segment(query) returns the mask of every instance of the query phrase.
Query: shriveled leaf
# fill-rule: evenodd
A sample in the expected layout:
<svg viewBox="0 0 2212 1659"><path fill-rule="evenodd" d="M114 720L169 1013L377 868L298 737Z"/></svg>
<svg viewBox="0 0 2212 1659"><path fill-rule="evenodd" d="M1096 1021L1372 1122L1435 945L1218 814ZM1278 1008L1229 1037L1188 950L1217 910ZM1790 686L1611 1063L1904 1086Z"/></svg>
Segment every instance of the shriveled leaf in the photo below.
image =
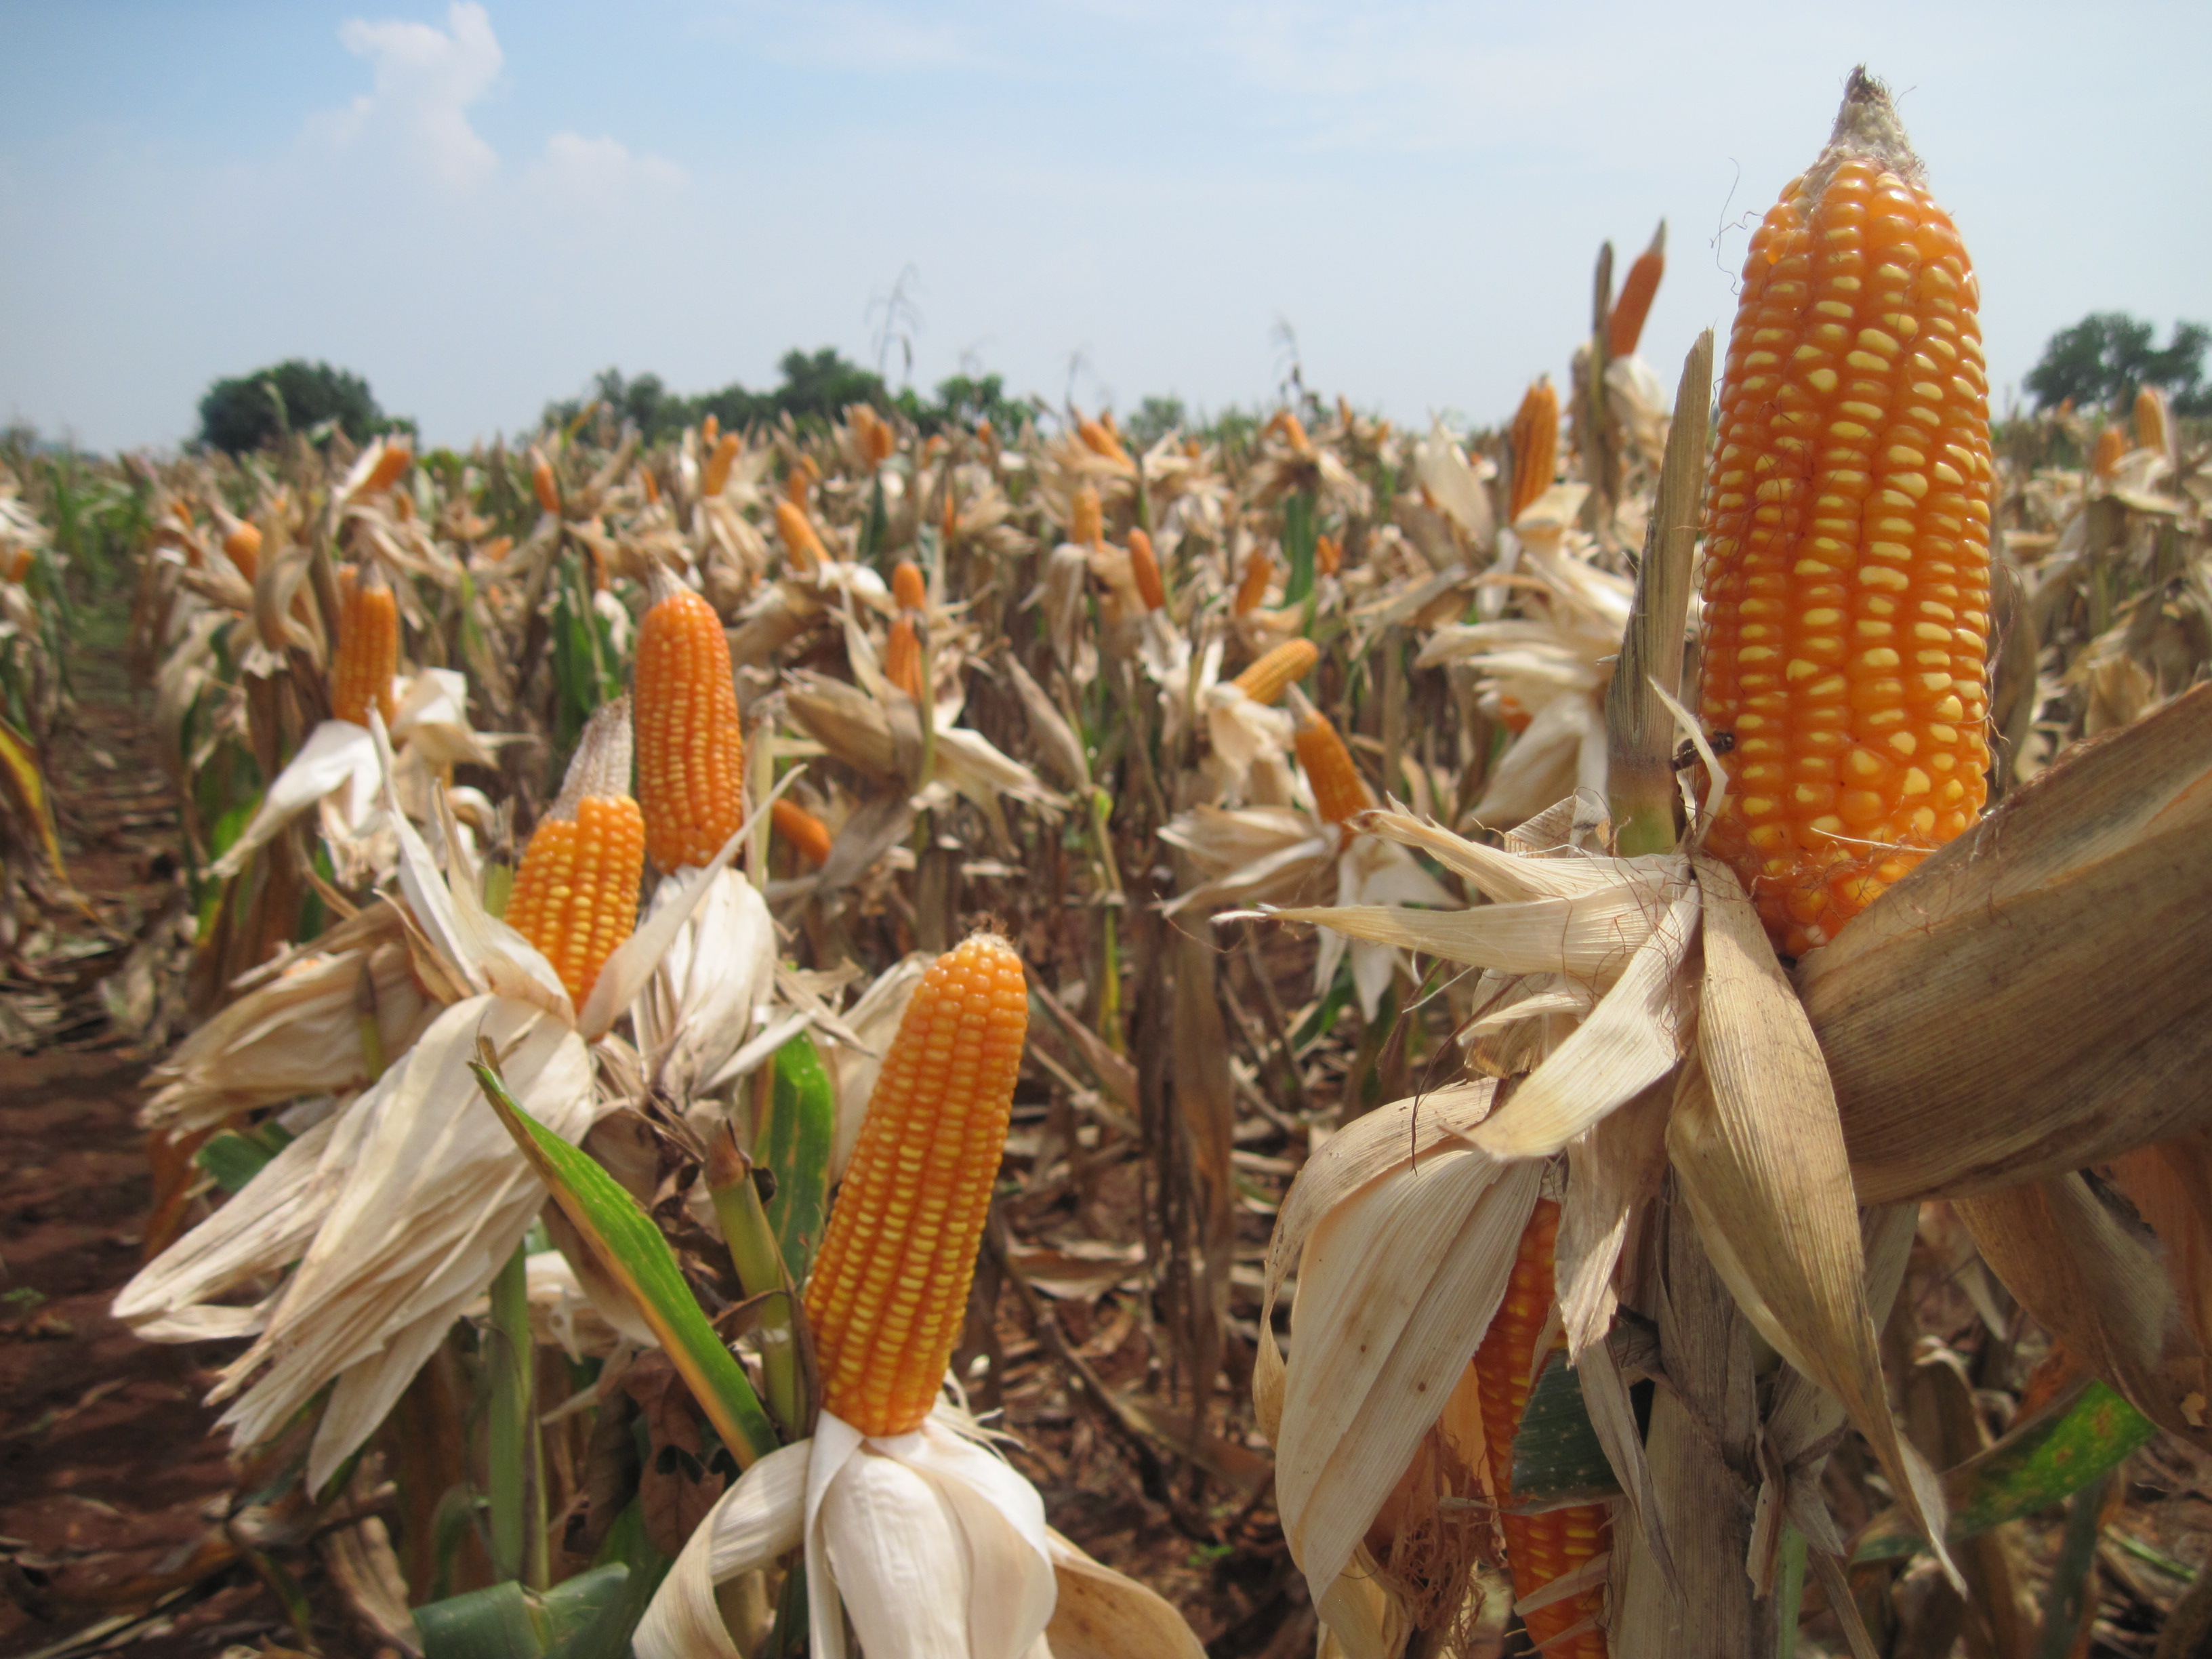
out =
<svg viewBox="0 0 2212 1659"><path fill-rule="evenodd" d="M1047 1532L1058 1598L1046 1634L1056 1659L1200 1659L1204 1650L1182 1616L1153 1590L1097 1562L1057 1532Z"/></svg>

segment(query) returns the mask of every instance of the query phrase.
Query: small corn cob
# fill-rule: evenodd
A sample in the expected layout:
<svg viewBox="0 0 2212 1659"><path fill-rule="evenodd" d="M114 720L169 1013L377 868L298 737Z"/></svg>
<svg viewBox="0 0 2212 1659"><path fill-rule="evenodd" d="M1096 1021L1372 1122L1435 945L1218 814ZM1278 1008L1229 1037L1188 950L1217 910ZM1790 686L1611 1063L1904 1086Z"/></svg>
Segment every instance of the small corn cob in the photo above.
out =
<svg viewBox="0 0 2212 1659"><path fill-rule="evenodd" d="M1504 1300L1494 1315L1474 1359L1494 1491L1504 1512L1499 1515L1516 1598L1525 1601L1563 1575L1581 1566L1609 1546L1609 1516L1604 1505L1576 1506L1530 1516L1510 1514L1512 1446L1528 1401L1536 1342L1547 1322L1554 1294L1554 1251L1560 1211L1556 1201L1542 1199L1522 1237ZM1607 1648L1602 1630L1592 1629L1557 1647L1544 1644L1601 1611L1604 1589L1594 1587L1522 1615L1530 1640L1551 1659L1603 1659Z"/></svg>
<svg viewBox="0 0 2212 1659"><path fill-rule="evenodd" d="M223 537L222 549L248 583L254 581L258 574L258 557L262 540L260 530L252 521L240 521Z"/></svg>
<svg viewBox="0 0 2212 1659"><path fill-rule="evenodd" d="M2117 473L2119 465L2129 448L2125 434L2118 425L2108 425L2100 433L2093 454L2091 470L2093 477L2100 481L2110 481Z"/></svg>
<svg viewBox="0 0 2212 1659"><path fill-rule="evenodd" d="M779 797L771 805L771 819L774 829L812 866L818 869L826 863L832 847L832 836L826 824L787 798Z"/></svg>
<svg viewBox="0 0 2212 1659"><path fill-rule="evenodd" d="M702 471L701 489L703 495L710 497L720 495L726 486L740 447L739 437L734 433L722 437L716 442Z"/></svg>
<svg viewBox="0 0 2212 1659"><path fill-rule="evenodd" d="M1072 500L1068 539L1073 544L1083 546L1097 546L1103 541L1103 511L1097 489L1088 483L1077 487Z"/></svg>
<svg viewBox="0 0 2212 1659"><path fill-rule="evenodd" d="M926 580L919 567L909 561L901 561L893 568L891 588L896 605L902 611L919 611L925 605L927 598Z"/></svg>
<svg viewBox="0 0 2212 1659"><path fill-rule="evenodd" d="M892 428L878 416L871 406L863 404L850 406L848 410L848 422L859 443L865 459L870 465L880 465L896 448L896 434Z"/></svg>
<svg viewBox="0 0 2212 1659"><path fill-rule="evenodd" d="M743 744L727 641L715 613L702 598L678 587L649 608L638 633L634 700L639 802L643 811L652 860L664 872L708 864L742 822Z"/></svg>
<svg viewBox="0 0 2212 1659"><path fill-rule="evenodd" d="M370 706L376 706L388 726L396 712L392 683L398 669L398 619L396 596L373 565L365 574L356 574L352 582L342 584L337 647L330 673L333 718L366 726Z"/></svg>
<svg viewBox="0 0 2212 1659"><path fill-rule="evenodd" d="M532 473L533 493L543 512L558 514L561 509L560 491L551 464L542 453L533 450Z"/></svg>
<svg viewBox="0 0 2212 1659"><path fill-rule="evenodd" d="M1556 466L1559 429L1559 405L1556 393L1547 375L1530 385L1516 413L1510 432L1513 467L1508 522L1513 522L1550 487Z"/></svg>
<svg viewBox="0 0 2212 1659"><path fill-rule="evenodd" d="M703 419L701 429L701 440L703 446L712 447L718 442L720 435L719 418L714 414L709 412Z"/></svg>
<svg viewBox="0 0 2212 1659"><path fill-rule="evenodd" d="M504 918L551 963L576 1008L586 1000L606 958L633 932L645 852L645 824L640 808L629 792L632 746L630 700L624 696L602 708L588 725L556 803L531 836L508 898Z"/></svg>
<svg viewBox="0 0 2212 1659"><path fill-rule="evenodd" d="M1273 560L1264 550L1255 549L1248 556L1233 602L1233 614L1242 617L1258 609L1264 599L1273 574Z"/></svg>
<svg viewBox="0 0 2212 1659"><path fill-rule="evenodd" d="M2171 454L2172 435L2166 400L2164 394L2156 388L2147 385L2138 389L2134 405L2134 422L2136 447Z"/></svg>
<svg viewBox="0 0 2212 1659"><path fill-rule="evenodd" d="M793 564L802 573L813 571L830 560L825 549L803 508L787 498L777 501L774 512L779 536ZM804 474L795 472L790 475L804 481Z"/></svg>
<svg viewBox="0 0 2212 1659"><path fill-rule="evenodd" d="M893 1436L918 1429L933 1406L963 1326L976 1253L1003 1151L1027 1024L1027 990L1022 961L1006 941L980 933L936 960L916 988L886 1056L805 1292L806 1310L818 1346L823 1407L867 1435Z"/></svg>
<svg viewBox="0 0 2212 1659"><path fill-rule="evenodd" d="M1271 705L1280 701L1287 689L1310 673L1320 657L1318 648L1310 639L1296 638L1278 645L1248 665L1231 683L1253 701Z"/></svg>
<svg viewBox="0 0 2212 1659"><path fill-rule="evenodd" d="M1109 427L1100 421L1085 419L1079 422L1079 436L1087 448L1103 458L1127 464L1130 459L1125 449Z"/></svg>
<svg viewBox="0 0 2212 1659"><path fill-rule="evenodd" d="M1343 553L1342 544L1337 538L1323 533L1316 538L1316 562L1317 574L1323 576L1331 576L1338 574L1341 567Z"/></svg>
<svg viewBox="0 0 2212 1659"><path fill-rule="evenodd" d="M810 466L802 457L801 464L793 465L785 474L783 488L784 499L802 510L808 505L813 482Z"/></svg>
<svg viewBox="0 0 2212 1659"><path fill-rule="evenodd" d="M1662 220L1649 247L1632 262L1614 302L1607 323L1607 357L1612 360L1634 354L1664 269L1665 222Z"/></svg>
<svg viewBox="0 0 2212 1659"><path fill-rule="evenodd" d="M1161 570L1149 534L1141 528L1132 528L1127 538L1133 582L1147 611L1159 611L1165 606L1166 598Z"/></svg>
<svg viewBox="0 0 2212 1659"><path fill-rule="evenodd" d="M661 492L654 473L648 468L641 467L638 474L642 489L648 504L658 504L661 498Z"/></svg>
<svg viewBox="0 0 2212 1659"><path fill-rule="evenodd" d="M957 536L959 526L957 502L951 489L947 488L945 492L940 525L940 533L943 543L949 547Z"/></svg>
<svg viewBox="0 0 2212 1659"><path fill-rule="evenodd" d="M1795 957L1823 943L1923 857L1972 823L1985 799L1990 451L1975 276L1954 227L1928 194L1886 92L1855 71L1829 145L1807 175L1791 183L1752 239L1720 402L1717 454L1705 508L1704 723L1735 738L1729 796L1707 842L1744 879L1779 951Z"/></svg>
<svg viewBox="0 0 2212 1659"><path fill-rule="evenodd" d="M1303 708L1294 738L1294 749L1315 795L1317 814L1326 823L1340 827L1352 816L1375 805L1341 736L1328 718L1309 706Z"/></svg>
<svg viewBox="0 0 2212 1659"><path fill-rule="evenodd" d="M411 447L403 441L389 441L367 479L362 483L361 494L371 494L390 489L405 472L413 459Z"/></svg>
<svg viewBox="0 0 2212 1659"><path fill-rule="evenodd" d="M918 702L922 696L922 671L919 638L910 614L902 614L894 620L889 634L884 659L884 678Z"/></svg>

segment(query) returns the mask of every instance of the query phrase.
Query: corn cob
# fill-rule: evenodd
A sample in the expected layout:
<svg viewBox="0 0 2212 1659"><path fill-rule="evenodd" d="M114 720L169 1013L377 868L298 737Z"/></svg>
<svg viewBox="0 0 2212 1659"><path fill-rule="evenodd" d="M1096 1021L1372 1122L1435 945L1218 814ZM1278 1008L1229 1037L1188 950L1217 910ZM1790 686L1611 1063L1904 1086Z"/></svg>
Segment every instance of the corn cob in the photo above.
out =
<svg viewBox="0 0 2212 1659"><path fill-rule="evenodd" d="M1126 450L1109 427L1099 421L1087 419L1079 422L1079 436L1087 448L1102 458L1126 464L1131 461Z"/></svg>
<svg viewBox="0 0 2212 1659"><path fill-rule="evenodd" d="M1069 542L1080 546L1097 546L1103 541L1103 511L1097 489L1089 483L1079 485L1073 495L1070 514Z"/></svg>
<svg viewBox="0 0 2212 1659"><path fill-rule="evenodd" d="M1327 717L1309 706L1303 708L1293 740L1295 751L1314 793L1318 815L1325 823L1338 826L1375 805L1342 738Z"/></svg>
<svg viewBox="0 0 2212 1659"><path fill-rule="evenodd" d="M935 961L915 990L884 1061L805 1295L819 1351L823 1407L867 1435L894 1436L917 1429L931 1411L962 1328L978 1245L1004 1146L1026 1029L1027 994L1022 960L1005 940L980 933Z"/></svg>
<svg viewBox="0 0 2212 1659"><path fill-rule="evenodd" d="M1266 430L1281 434L1295 453L1303 458L1313 453L1310 441L1300 419L1289 410L1282 410L1271 418Z"/></svg>
<svg viewBox="0 0 2212 1659"><path fill-rule="evenodd" d="M1781 951L1795 956L1821 944L1923 856L1972 823L1984 800L1990 455L1975 277L1951 220L1933 203L1883 89L1855 71L1829 146L1807 176L1790 184L1752 240L1721 398L1717 454L1706 502L1705 630L1701 713L1709 731L1734 737L1730 797L1711 827L1708 846L1737 869Z"/></svg>
<svg viewBox="0 0 2212 1659"><path fill-rule="evenodd" d="M1141 528L1133 528L1127 536L1133 583L1147 611L1159 611L1165 606L1166 598L1161 571L1149 534Z"/></svg>
<svg viewBox="0 0 2212 1659"><path fill-rule="evenodd" d="M1319 649L1310 639L1296 638L1278 645L1248 665L1232 682L1236 688L1257 702L1271 705L1280 701L1288 688L1309 674L1318 659Z"/></svg>
<svg viewBox="0 0 2212 1659"><path fill-rule="evenodd" d="M825 549L803 508L787 498L776 501L774 512L779 536L793 564L802 573L813 571L830 561ZM804 475L795 472L789 477L799 477L804 483Z"/></svg>
<svg viewBox="0 0 2212 1659"><path fill-rule="evenodd" d="M678 587L651 606L639 629L635 673L635 714L638 788L653 861L664 872L708 864L742 822L743 744L727 641L716 614L702 598Z"/></svg>
<svg viewBox="0 0 2212 1659"><path fill-rule="evenodd" d="M561 509L560 494L554 471L550 462L542 453L533 451L532 473L533 493L543 512L558 514Z"/></svg>
<svg viewBox="0 0 2212 1659"><path fill-rule="evenodd" d="M958 514L957 500L949 486L945 491L940 525L940 536L945 545L948 547L952 544L958 533Z"/></svg>
<svg viewBox="0 0 2212 1659"><path fill-rule="evenodd" d="M1323 576L1336 575L1341 568L1343 550L1341 543L1337 538L1322 533L1316 540L1316 563L1317 574Z"/></svg>
<svg viewBox="0 0 2212 1659"><path fill-rule="evenodd" d="M404 473L413 459L411 447L403 441L392 441L387 442L375 465L362 486L361 494L374 494L391 489Z"/></svg>
<svg viewBox="0 0 2212 1659"><path fill-rule="evenodd" d="M1582 1566L1609 1546L1608 1513L1603 1505L1575 1506L1529 1516L1512 1514L1512 1446L1527 1403L1536 1343L1548 1321L1554 1294L1554 1251L1560 1211L1556 1201L1542 1199L1522 1237L1504 1300L1493 1316L1474 1360L1494 1489L1503 1511L1499 1516L1516 1599L1524 1601L1559 1577ZM1601 1630L1592 1629L1559 1646L1543 1645L1601 1612L1603 1587L1594 1587L1523 1614L1529 1638L1551 1659L1604 1659L1607 1646Z"/></svg>
<svg viewBox="0 0 2212 1659"><path fill-rule="evenodd" d="M2157 389L2147 385L2138 389L2134 404L2134 422L2136 447L2170 454L2172 448L2171 430L2166 397Z"/></svg>
<svg viewBox="0 0 2212 1659"><path fill-rule="evenodd" d="M35 565L35 550L28 546L21 546L9 555L9 564L6 574L9 580L20 585L27 580Z"/></svg>
<svg viewBox="0 0 2212 1659"><path fill-rule="evenodd" d="M251 584L258 575L258 556L262 538L258 526L249 521L241 521L224 536L222 549L246 581Z"/></svg>
<svg viewBox="0 0 2212 1659"><path fill-rule="evenodd" d="M638 474L643 491L648 504L658 504L661 498L661 492L654 474L649 468L641 467Z"/></svg>
<svg viewBox="0 0 2212 1659"><path fill-rule="evenodd" d="M624 696L595 714L570 765L561 796L531 836L508 898L504 918L551 963L575 1007L587 1000L605 958L633 932L645 850L645 825L641 810L629 792L632 750L630 702Z"/></svg>
<svg viewBox="0 0 2212 1659"><path fill-rule="evenodd" d="M1233 613L1239 617L1247 615L1258 608L1263 601L1273 572L1273 561L1264 550L1255 549L1248 556L1233 602Z"/></svg>
<svg viewBox="0 0 2212 1659"><path fill-rule="evenodd" d="M1650 246L1632 263L1607 319L1607 356L1610 360L1634 354L1664 269L1665 222L1662 220Z"/></svg>
<svg viewBox="0 0 2212 1659"><path fill-rule="evenodd" d="M884 659L884 676L891 684L918 701L923 693L920 641L910 614L901 614L891 624Z"/></svg>
<svg viewBox="0 0 2212 1659"><path fill-rule="evenodd" d="M720 495L726 486L741 445L738 434L733 433L722 437L716 442L702 471L701 489L703 495L709 497Z"/></svg>
<svg viewBox="0 0 2212 1659"><path fill-rule="evenodd" d="M1559 410L1556 393L1547 375L1532 384L1525 394L1510 431L1513 467L1508 522L1513 522L1550 487L1556 466Z"/></svg>
<svg viewBox="0 0 2212 1659"><path fill-rule="evenodd" d="M388 726L396 712L392 683L398 669L398 617L395 594L373 565L364 575L348 572L355 579L342 585L337 648L330 671L332 717L366 726L370 706L376 706Z"/></svg>
<svg viewBox="0 0 2212 1659"><path fill-rule="evenodd" d="M2116 476L2119 465L2129 447L2124 433L2118 425L2109 425L2100 432L2093 454L2091 467L2092 477L2101 482L2108 482Z"/></svg>
<svg viewBox="0 0 2212 1659"><path fill-rule="evenodd" d="M926 580L918 566L909 561L901 561L894 567L891 586L895 603L902 611L919 611L925 605L927 596Z"/></svg>
<svg viewBox="0 0 2212 1659"><path fill-rule="evenodd" d="M832 837L826 823L787 798L778 797L770 806L773 828L813 866L818 869L826 863L832 846Z"/></svg>
<svg viewBox="0 0 2212 1659"><path fill-rule="evenodd" d="M701 429L701 440L703 446L712 447L719 441L720 433L719 418L714 414L709 412L703 419Z"/></svg>
<svg viewBox="0 0 2212 1659"><path fill-rule="evenodd" d="M811 462L802 456L799 463L793 465L787 472L784 478L784 499L802 510L807 506L814 480Z"/></svg>
<svg viewBox="0 0 2212 1659"><path fill-rule="evenodd" d="M978 418L975 428L975 434L980 442L988 447L994 445L996 441L995 432L991 422L987 418Z"/></svg>

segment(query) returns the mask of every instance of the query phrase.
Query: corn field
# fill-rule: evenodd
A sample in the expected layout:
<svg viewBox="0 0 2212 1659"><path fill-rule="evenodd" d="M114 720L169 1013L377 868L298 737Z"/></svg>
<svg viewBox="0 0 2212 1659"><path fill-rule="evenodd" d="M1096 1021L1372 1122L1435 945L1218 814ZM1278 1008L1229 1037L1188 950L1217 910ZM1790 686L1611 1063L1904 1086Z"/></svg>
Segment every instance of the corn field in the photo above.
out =
<svg viewBox="0 0 2212 1659"><path fill-rule="evenodd" d="M1142 444L1103 410L921 431L878 409L647 445L604 410L467 452L306 435L242 459L0 453L0 1034L26 1054L99 1028L140 1060L151 1204L112 1314L143 1343L191 1345L234 1478L161 1583L92 1588L91 1552L0 1538L25 1653L94 1653L151 1636L223 1575L265 1586L283 1620L258 1650L539 1656L1505 1655L2170 1656L2209 1650L2212 954L2189 921L2212 884L2212 443L2162 404L1989 420L1972 264L1878 86L1855 76L1831 143L1756 233L1729 340L1644 338L1666 242L1598 264L1592 320L1485 429L1404 429L1321 396ZM125 662L180 816L164 896L127 934L72 876L60 763L82 728L74 665L97 647Z"/></svg>

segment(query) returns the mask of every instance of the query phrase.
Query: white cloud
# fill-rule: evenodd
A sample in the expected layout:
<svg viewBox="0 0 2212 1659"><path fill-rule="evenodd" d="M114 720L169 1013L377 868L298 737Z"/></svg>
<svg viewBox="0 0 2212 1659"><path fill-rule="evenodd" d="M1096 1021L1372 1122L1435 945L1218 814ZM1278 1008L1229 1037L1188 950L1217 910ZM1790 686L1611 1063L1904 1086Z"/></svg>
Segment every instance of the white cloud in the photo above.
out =
<svg viewBox="0 0 2212 1659"><path fill-rule="evenodd" d="M737 38L778 62L868 74L899 74L1005 68L1003 61L977 47L969 33L948 21L925 21L907 11L859 0L743 0L735 9L741 24Z"/></svg>
<svg viewBox="0 0 2212 1659"><path fill-rule="evenodd" d="M465 191L483 186L498 175L500 157L471 125L468 112L495 85L505 60L485 9L472 0L454 0L447 13L447 28L396 19L349 19L339 29L339 40L349 52L374 61L374 91L315 121L313 130L342 149L373 151L389 148L448 189Z"/></svg>
<svg viewBox="0 0 2212 1659"><path fill-rule="evenodd" d="M587 137L565 131L549 137L543 157L532 172L530 187L550 204L562 210L585 207L604 212L653 201L681 189L688 180L684 169L665 158L649 154L634 154L624 143L611 137Z"/></svg>

